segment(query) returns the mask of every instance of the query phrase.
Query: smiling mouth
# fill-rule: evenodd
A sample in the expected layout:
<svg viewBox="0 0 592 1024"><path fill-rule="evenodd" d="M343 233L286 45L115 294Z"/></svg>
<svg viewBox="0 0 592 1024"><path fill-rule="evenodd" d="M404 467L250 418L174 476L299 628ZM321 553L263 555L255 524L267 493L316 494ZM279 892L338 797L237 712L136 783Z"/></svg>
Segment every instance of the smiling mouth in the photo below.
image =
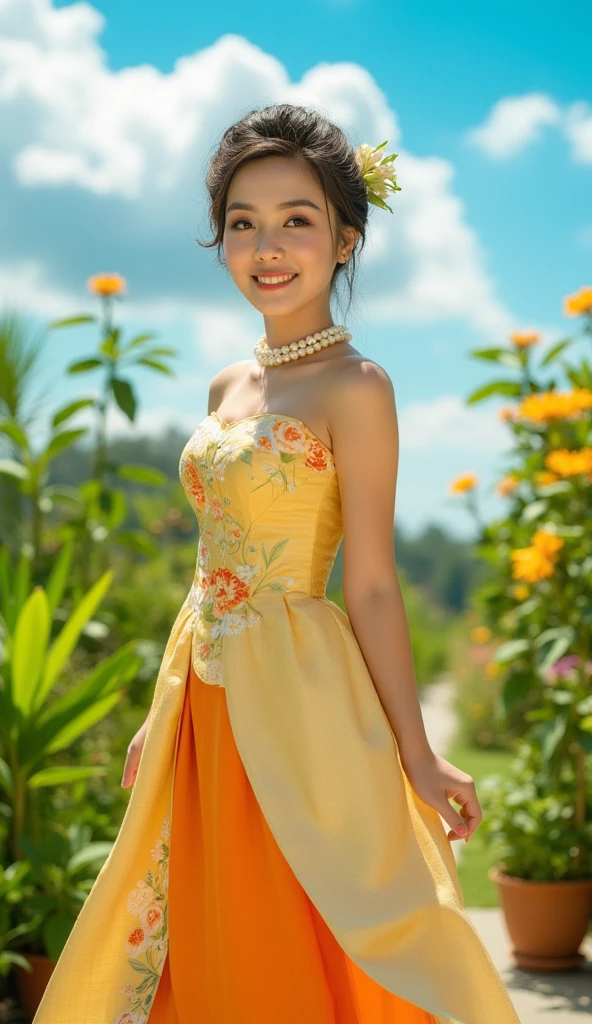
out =
<svg viewBox="0 0 592 1024"><path fill-rule="evenodd" d="M282 288L288 285L300 275L296 274L290 276L284 275L261 275L262 279L255 275L251 275L256 284L263 290L274 290Z"/></svg>

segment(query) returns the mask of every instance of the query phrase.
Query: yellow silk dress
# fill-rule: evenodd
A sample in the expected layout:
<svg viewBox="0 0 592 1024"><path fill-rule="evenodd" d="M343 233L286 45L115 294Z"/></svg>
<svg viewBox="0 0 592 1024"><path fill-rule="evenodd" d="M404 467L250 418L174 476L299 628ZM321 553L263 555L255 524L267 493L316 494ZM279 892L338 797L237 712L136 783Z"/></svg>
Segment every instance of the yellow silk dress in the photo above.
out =
<svg viewBox="0 0 592 1024"><path fill-rule="evenodd" d="M172 627L156 682L152 714L137 774L118 836L76 921L33 1021L37 1024L520 1024L508 993L465 908L450 842L438 813L416 796L401 766L397 744L347 615L324 592L343 532L337 472L332 453L299 418L269 412L225 424L215 412L200 422L181 454L180 477L200 527L195 579Z"/></svg>

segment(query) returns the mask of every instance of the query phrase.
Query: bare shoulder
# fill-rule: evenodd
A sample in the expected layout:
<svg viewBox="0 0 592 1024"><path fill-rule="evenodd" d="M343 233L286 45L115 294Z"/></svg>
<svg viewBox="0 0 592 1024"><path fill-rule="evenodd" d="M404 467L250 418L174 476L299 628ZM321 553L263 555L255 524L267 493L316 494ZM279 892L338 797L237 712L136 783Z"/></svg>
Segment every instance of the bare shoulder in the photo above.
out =
<svg viewBox="0 0 592 1024"><path fill-rule="evenodd" d="M217 372L210 381L208 401L208 413L219 407L225 394L230 386L245 376L248 367L253 361L249 359L242 359L227 365Z"/></svg>
<svg viewBox="0 0 592 1024"><path fill-rule="evenodd" d="M362 355L356 354L344 361L340 366L327 390L327 408L328 424L333 438L346 430L348 436L366 425L370 432L374 429L380 429L381 424L388 428L396 424L395 392L392 380L386 369L377 362Z"/></svg>

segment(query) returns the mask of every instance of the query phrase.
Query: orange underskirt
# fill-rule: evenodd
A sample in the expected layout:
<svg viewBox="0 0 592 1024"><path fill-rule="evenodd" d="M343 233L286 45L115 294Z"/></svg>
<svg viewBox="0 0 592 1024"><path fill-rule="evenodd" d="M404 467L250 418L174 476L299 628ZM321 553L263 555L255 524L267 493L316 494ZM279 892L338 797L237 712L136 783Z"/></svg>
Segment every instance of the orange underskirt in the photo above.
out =
<svg viewBox="0 0 592 1024"><path fill-rule="evenodd" d="M228 715L225 688L204 683L190 667L179 733L172 808L169 889L169 950L149 1017L149 1024L438 1024L434 1016L382 988L348 957L301 886L279 848L257 802L236 747Z"/></svg>

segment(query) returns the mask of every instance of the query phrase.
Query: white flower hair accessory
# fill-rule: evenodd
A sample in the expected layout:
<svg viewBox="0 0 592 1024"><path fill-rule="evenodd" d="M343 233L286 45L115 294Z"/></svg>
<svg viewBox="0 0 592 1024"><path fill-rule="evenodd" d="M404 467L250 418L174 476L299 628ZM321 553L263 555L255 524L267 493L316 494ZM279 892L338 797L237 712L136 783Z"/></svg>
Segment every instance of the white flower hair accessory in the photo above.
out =
<svg viewBox="0 0 592 1024"><path fill-rule="evenodd" d="M393 164L398 154L394 153L384 156L381 152L387 144L388 139L373 149L364 142L353 151L367 188L368 201L374 205L394 213L390 206L384 200L389 192L395 192L402 189L397 183Z"/></svg>

